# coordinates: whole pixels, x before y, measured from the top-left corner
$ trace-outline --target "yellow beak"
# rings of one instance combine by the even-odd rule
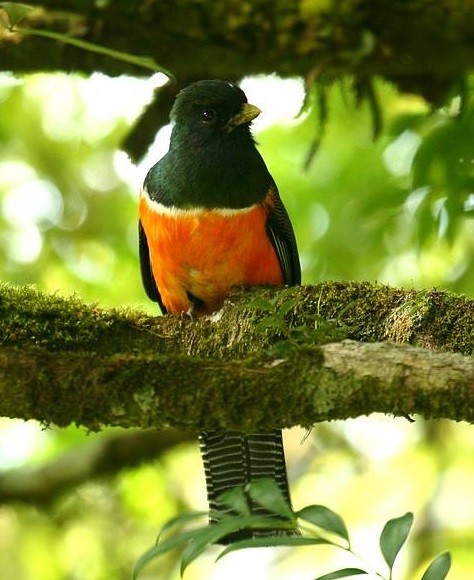
[[[239,113],[238,113],[231,118],[225,126],[224,129],[228,132],[232,131],[235,128],[240,125],[251,122],[254,119],[261,113],[260,109],[254,105],[248,103],[244,103]]]

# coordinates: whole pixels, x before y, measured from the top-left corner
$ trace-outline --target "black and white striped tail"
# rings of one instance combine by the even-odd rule
[[[237,486],[245,486],[251,481],[261,478],[273,477],[290,506],[291,504],[281,430],[276,430],[271,432],[245,435],[233,432],[216,432],[210,431],[201,433],[199,439],[205,474],[209,507],[211,511],[219,512],[226,510],[218,501],[218,497],[227,490]],[[293,530],[266,530],[242,530],[223,539],[220,543],[230,543],[237,540],[264,535],[270,535],[295,534]],[[269,514],[262,506],[250,505],[252,513],[259,514]],[[210,523],[216,522],[211,516]]]

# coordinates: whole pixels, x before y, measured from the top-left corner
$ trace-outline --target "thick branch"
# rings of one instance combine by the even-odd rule
[[[31,289],[2,288],[0,305],[2,349],[0,353],[0,413],[11,417],[32,418],[62,426],[74,422],[97,430],[103,425],[134,427],[222,428],[249,431],[296,425],[310,425],[317,421],[348,418],[377,411],[399,415],[418,413],[426,417],[445,417],[457,420],[474,421],[473,360],[460,354],[436,352],[408,345],[355,343],[342,338],[406,342],[470,354],[474,344],[473,313],[474,301],[444,293],[404,291],[370,284],[329,283],[311,287],[281,289],[258,289],[233,295],[217,318],[195,320],[173,317],[148,318],[143,315],[100,310],[73,299],[66,300],[41,294]]]
[[[177,427],[197,430],[214,429],[253,431],[298,425],[309,426],[318,421],[353,417],[379,412],[397,415],[418,414],[427,417],[474,421],[474,364],[472,358],[456,354],[438,353],[405,345],[382,343],[369,344],[345,341],[318,347],[295,347],[284,358],[264,357],[233,362],[203,359],[181,355],[125,355],[105,357],[88,353],[62,354],[4,349],[0,356],[0,387],[1,413],[10,416],[56,423],[61,426],[73,422],[95,430],[106,424],[127,427]]]
[[[91,0],[49,0],[31,15],[27,23],[31,27],[58,30],[112,49],[154,57],[160,64],[173,71],[181,83],[207,77],[240,78],[246,75],[276,71],[283,75],[309,75],[316,70],[335,76],[352,73],[366,77],[376,73],[398,80],[410,90],[421,91],[435,98],[450,88],[448,80],[457,78],[470,68],[474,55],[474,4],[472,0],[461,2],[450,0],[348,0],[336,3],[270,0],[250,3],[231,0],[181,0],[170,7],[168,3],[133,0],[96,3]],[[36,37],[6,34],[1,38],[3,67],[16,71],[53,70],[103,71],[108,74],[137,73],[137,69],[122,62]]]
[[[176,353],[231,360],[265,352],[278,341],[287,339],[308,345],[332,342],[346,338],[367,342],[390,341],[469,355],[474,353],[474,300],[437,290],[427,291],[404,290],[376,284],[348,282],[331,282],[316,285],[281,289],[263,288],[235,292],[225,304],[218,318],[150,317],[139,312],[104,310],[76,299],[43,294],[30,287],[0,286],[0,345],[28,349],[38,347],[51,351],[85,351],[102,354],[133,353],[170,355]]]
[[[1,412],[6,415],[67,425],[72,422],[96,429],[105,424],[127,427],[185,427],[191,429],[215,428],[250,431],[297,425],[307,426],[321,420],[348,418],[377,411],[399,415],[418,413],[424,416],[470,421],[474,419],[474,371],[472,359],[455,354],[437,353],[404,345],[366,344],[345,341],[320,347],[297,347],[284,358],[264,358],[232,362],[191,358],[182,355],[166,356],[126,356],[104,357],[81,353],[58,356],[50,353],[27,353],[5,348],[0,358]]]
[[[325,345],[319,349],[300,348],[284,359],[270,359],[237,364],[200,362],[186,357],[171,361],[166,372],[158,361],[106,360],[100,357],[75,357],[69,374],[76,377],[76,385],[69,385],[55,377],[43,377],[39,384],[30,371],[29,395],[36,401],[31,415],[42,420],[51,420],[53,408],[63,414],[66,405],[71,419],[94,428],[102,417],[115,415],[115,424],[129,425],[153,423],[160,426],[166,416],[169,423],[197,426],[216,425],[235,429],[244,427],[250,430],[299,423],[308,425],[318,420],[349,417],[376,411],[399,415],[418,413],[428,417],[447,417],[474,422],[474,367],[472,359],[459,355],[442,353],[385,343],[361,344],[350,341]],[[0,504],[15,501],[47,505],[61,494],[93,477],[112,475],[124,467],[129,467],[157,457],[172,446],[190,440],[187,432],[145,430],[109,435],[72,451],[45,465],[30,469],[21,468],[0,474]],[[180,375],[185,370],[192,379],[172,382],[168,376],[181,364]],[[23,358],[18,371],[27,373],[29,364],[39,362]],[[71,388],[79,389],[78,399],[70,400]],[[9,366],[18,365],[18,358],[14,356]],[[3,374],[1,382],[7,390],[9,386]],[[76,375],[79,360],[84,367]],[[81,397],[88,402],[76,407]],[[119,382],[125,387],[116,392]],[[252,404],[258,395],[259,405]],[[54,397],[54,407],[48,402]],[[1,369],[6,367],[0,359]]]

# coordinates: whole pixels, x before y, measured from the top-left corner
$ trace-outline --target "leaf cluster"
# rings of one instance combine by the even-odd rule
[[[300,345],[312,343],[319,345],[343,340],[348,337],[350,328],[341,318],[329,318],[315,314],[313,327],[304,324],[294,325],[290,317],[298,302],[296,298],[282,298],[277,296],[273,298],[257,298],[245,305],[245,309],[254,309],[260,311],[262,316],[255,326],[256,331],[261,334],[272,333],[276,338],[268,350],[269,356],[284,357],[291,353],[291,350]]]
[[[216,561],[232,552],[249,548],[285,546],[292,547],[328,545],[349,553],[361,560],[353,550],[349,533],[346,524],[341,516],[326,506],[312,504],[295,511],[289,506],[277,485],[270,477],[253,481],[245,487],[236,487],[221,496],[220,501],[227,509],[223,512],[209,514],[213,522],[211,525],[204,524],[190,529],[186,527],[190,522],[203,519],[207,512],[195,512],[173,518],[163,527],[155,545],[143,554],[136,562],[132,571],[132,580],[136,580],[144,568],[155,559],[171,551],[180,550],[182,576],[190,564],[212,545],[220,542],[230,534],[246,529],[262,531],[266,528],[281,531],[278,535],[256,535],[252,538],[236,541],[221,550]],[[332,580],[353,576],[374,575],[385,580],[394,580],[393,571],[398,554],[405,544],[413,524],[413,514],[409,512],[402,516],[386,521],[379,539],[379,546],[389,572],[382,573],[367,566],[344,568],[316,577],[315,580]],[[451,565],[451,557],[448,551],[433,559],[420,580],[445,580]],[[257,503],[269,511],[268,515],[252,514],[249,505],[249,500]]]

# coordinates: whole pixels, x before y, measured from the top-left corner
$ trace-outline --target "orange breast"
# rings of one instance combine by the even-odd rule
[[[282,285],[284,281],[279,260],[265,230],[267,210],[264,205],[256,205],[248,210],[231,212],[227,210],[167,210],[152,202],[143,194],[140,199],[139,207],[140,219],[148,241],[153,274],[164,305],[168,311],[176,314],[188,311],[193,307],[188,292],[205,304],[196,314],[209,313],[218,309],[233,286],[244,285]]]

